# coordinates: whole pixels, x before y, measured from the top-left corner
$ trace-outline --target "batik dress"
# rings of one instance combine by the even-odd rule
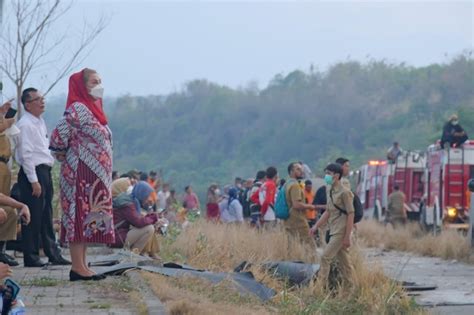
[[[62,152],[67,155],[61,165],[60,182],[60,199],[63,212],[61,228],[61,242],[72,243],[114,243],[114,236],[111,187],[112,177],[112,143],[111,132],[107,125],[102,125],[87,107],[79,101],[69,107],[51,135],[50,148],[53,152]]]

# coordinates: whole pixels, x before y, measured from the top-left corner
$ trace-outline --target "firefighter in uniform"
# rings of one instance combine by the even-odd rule
[[[404,193],[400,191],[400,187],[398,185],[394,185],[394,190],[388,197],[388,203],[387,207],[388,217],[388,221],[395,227],[401,225],[405,225],[407,222],[407,214],[404,206],[406,198]]]

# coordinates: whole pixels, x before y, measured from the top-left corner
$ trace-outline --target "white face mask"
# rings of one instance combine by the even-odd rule
[[[458,123],[458,120],[453,120],[452,123],[452,125],[458,125],[459,121]]]
[[[221,193],[220,189],[216,189],[215,192],[216,195],[220,195]]]
[[[101,84],[99,84],[92,88],[89,94],[94,97],[97,98],[103,98],[104,89]]]

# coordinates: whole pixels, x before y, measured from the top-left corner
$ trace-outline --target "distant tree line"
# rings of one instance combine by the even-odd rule
[[[285,167],[290,160],[303,160],[319,173],[327,162],[340,155],[348,156],[355,167],[370,158],[384,158],[386,150],[395,139],[406,149],[424,149],[438,138],[446,118],[455,111],[459,114],[461,123],[469,134],[474,137],[474,61],[469,53],[464,53],[446,64],[434,64],[424,67],[416,67],[379,61],[364,63],[351,61],[335,64],[326,71],[294,71],[286,75],[278,74],[262,91],[250,84],[248,88],[234,89],[202,80],[195,80],[186,84],[182,91],[163,96],[125,96],[106,100],[108,116],[114,136],[114,168],[124,171],[133,168],[145,170],[161,169],[165,178],[171,180],[178,190],[192,183],[202,193],[205,186],[214,181],[232,181],[233,176],[250,177],[259,169],[269,165],[277,165],[282,176],[286,176]],[[51,101],[52,113],[47,118],[51,125],[62,113],[63,97]]]

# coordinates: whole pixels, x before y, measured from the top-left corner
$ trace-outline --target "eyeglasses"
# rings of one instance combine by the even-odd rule
[[[38,96],[40,97],[37,97],[26,102],[28,103],[35,102],[39,100],[42,100],[40,101],[44,100],[44,97],[42,96]]]

